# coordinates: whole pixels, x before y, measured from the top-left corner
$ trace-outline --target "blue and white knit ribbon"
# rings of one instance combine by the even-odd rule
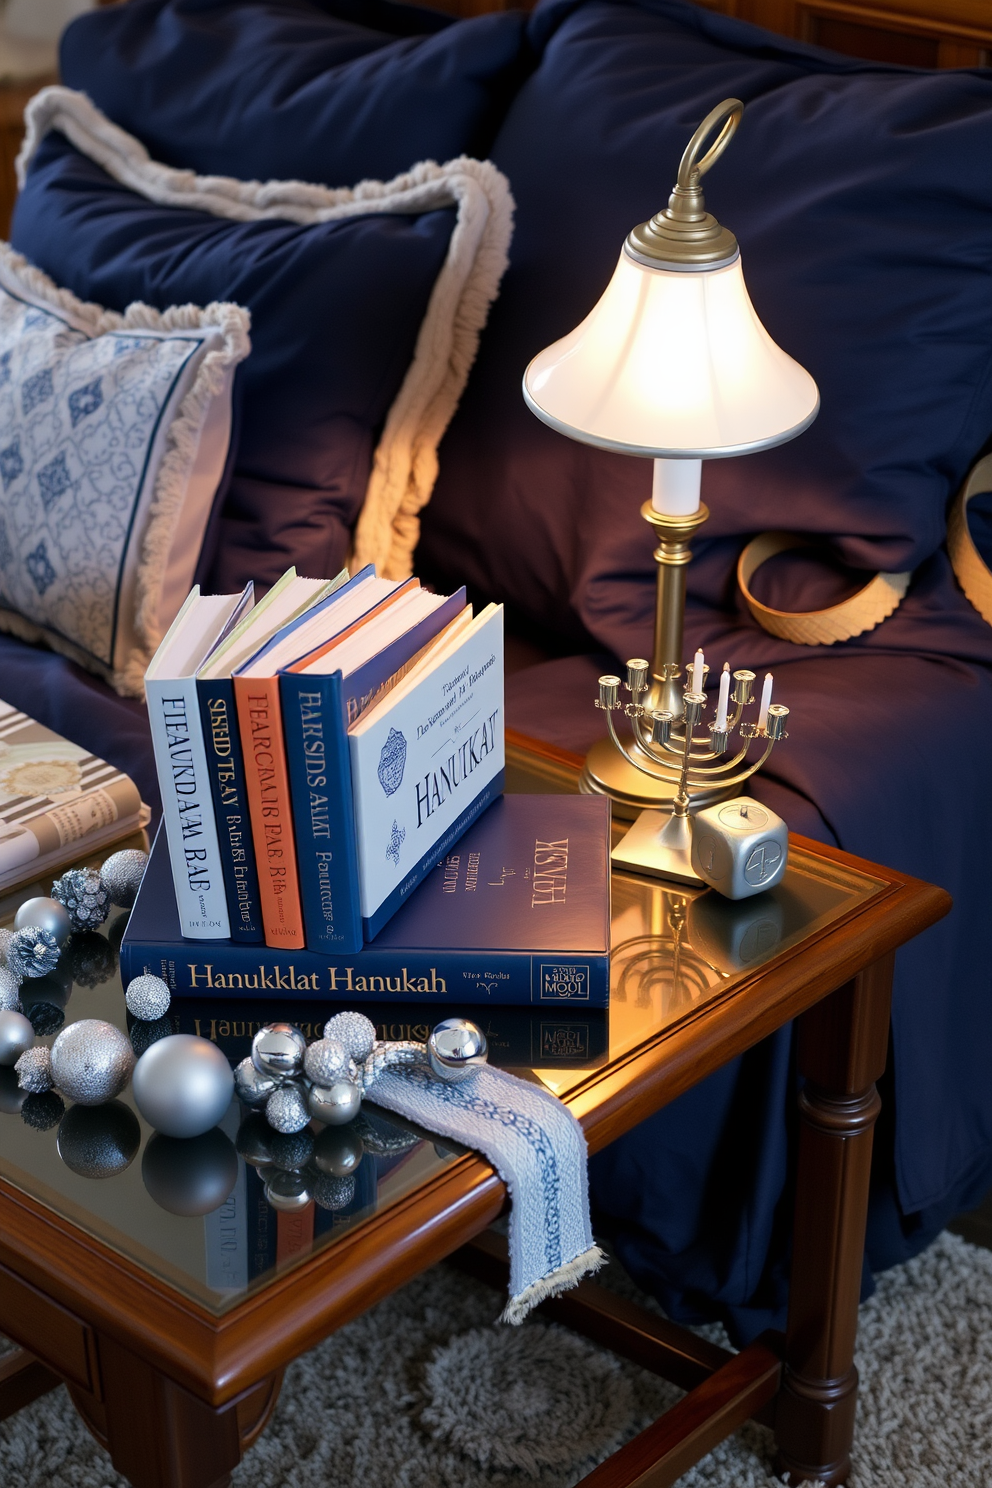
[[[518,1325],[538,1303],[575,1285],[583,1275],[598,1270],[606,1257],[593,1240],[589,1215],[586,1141],[580,1125],[555,1096],[504,1071],[486,1066],[462,1084],[448,1084],[433,1078],[424,1064],[385,1069],[376,1078],[370,1099],[436,1133],[483,1152],[506,1185],[512,1200],[509,1226],[510,1296],[501,1319]]]

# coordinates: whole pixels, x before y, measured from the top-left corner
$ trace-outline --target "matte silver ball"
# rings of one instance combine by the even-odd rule
[[[306,1040],[302,1032],[293,1025],[286,1023],[272,1023],[261,1028],[253,1039],[251,1057],[256,1068],[262,1073],[278,1079],[294,1078],[302,1072],[306,1048]]]
[[[485,1035],[479,1026],[467,1019],[452,1018],[443,1021],[434,1028],[427,1041],[428,1060],[433,1074],[447,1083],[460,1083],[474,1076],[478,1068],[486,1064],[488,1059],[488,1047]]]
[[[133,1016],[144,1021],[152,1022],[164,1016],[171,1004],[171,993],[167,984],[163,979],[155,975],[145,974],[132,979],[128,985],[125,995],[126,1006]]]
[[[101,866],[100,875],[112,903],[126,909],[133,907],[148,860],[148,854],[135,849],[125,849],[112,854]]]
[[[290,1134],[301,1130],[310,1122],[310,1112],[307,1101],[302,1090],[295,1085],[286,1085],[276,1090],[268,1099],[265,1109],[266,1120],[278,1132]]]
[[[338,1080],[328,1087],[313,1086],[309,1093],[309,1111],[316,1119],[328,1125],[343,1125],[354,1119],[361,1107],[362,1095],[358,1086],[347,1080]]]
[[[21,1007],[19,979],[5,966],[0,966],[0,1011],[19,1011]]]
[[[319,1135],[315,1144],[312,1161],[314,1166],[323,1174],[337,1178],[350,1176],[356,1171],[364,1155],[364,1142],[353,1127],[339,1128],[329,1125]]]
[[[228,1061],[218,1048],[208,1040],[189,1034],[174,1034],[151,1045],[140,1058],[134,1070],[132,1089],[138,1110],[150,1125],[165,1135],[178,1138],[192,1138],[208,1131],[220,1121],[228,1109],[234,1090],[234,1077]]]
[[[278,1087],[278,1080],[259,1071],[255,1066],[250,1056],[246,1056],[237,1066],[234,1071],[235,1091],[238,1097],[243,1103],[252,1107],[262,1107]]]
[[[278,1210],[284,1212],[293,1212],[304,1208],[312,1201],[307,1179],[301,1172],[282,1170],[277,1170],[269,1175],[269,1179],[265,1189],[265,1195],[269,1203]]]
[[[220,1207],[230,1195],[238,1179],[239,1165],[234,1145],[224,1133],[216,1127],[194,1138],[183,1140],[157,1133],[150,1138],[143,1155],[141,1171],[144,1186],[156,1204],[171,1213],[191,1217],[207,1215]]]
[[[317,1085],[328,1086],[342,1078],[354,1080],[357,1073],[354,1062],[341,1042],[337,1039],[325,1037],[310,1045],[306,1051],[304,1068],[308,1078]]]
[[[51,1057],[51,1050],[43,1045],[37,1045],[21,1055],[15,1065],[19,1084],[25,1091],[35,1094],[47,1092],[52,1088]]]
[[[67,940],[72,928],[69,914],[63,905],[54,899],[46,897],[38,896],[25,901],[18,910],[14,922],[15,931],[35,926],[48,931],[61,947]]]
[[[62,1118],[57,1139],[58,1154],[71,1170],[86,1178],[101,1179],[116,1176],[130,1165],[139,1148],[141,1135],[139,1122],[130,1108],[121,1102],[114,1100],[95,1109],[78,1105],[71,1106]]]
[[[33,1046],[35,1037],[33,1028],[29,1020],[19,1012],[11,1010],[0,1011],[0,1066],[14,1066],[20,1057]]]
[[[354,1011],[344,1011],[332,1016],[325,1025],[323,1032],[324,1038],[333,1038],[342,1044],[352,1059],[361,1064],[371,1053],[376,1039],[375,1025],[366,1016]]]
[[[130,1041],[124,1033],[114,1025],[102,1020],[84,1019],[68,1025],[58,1034],[51,1048],[52,1083],[69,1099],[83,1106],[97,1106],[116,1097],[126,1085],[134,1068],[135,1058]]]

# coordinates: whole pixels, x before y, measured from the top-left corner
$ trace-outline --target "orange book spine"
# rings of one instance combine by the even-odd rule
[[[276,1265],[281,1268],[303,1254],[307,1254],[312,1250],[314,1235],[314,1204],[312,1200],[304,1209],[291,1212],[278,1212],[277,1217],[277,1244]]]
[[[277,678],[234,678],[234,688],[243,753],[248,801],[260,891],[261,910],[266,946],[301,950],[305,945],[286,757]]]

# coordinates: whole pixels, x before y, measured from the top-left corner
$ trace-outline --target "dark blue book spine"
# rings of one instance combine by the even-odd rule
[[[231,678],[213,681],[197,680],[197,691],[211,792],[214,805],[224,884],[229,913],[231,938],[242,944],[258,944],[264,941],[257,873],[248,811],[244,766]]]
[[[340,674],[307,677],[283,672],[279,684],[296,843],[299,883],[307,949],[337,956],[352,954],[361,949],[363,939],[360,910],[350,754],[344,722]]]
[[[445,1017],[445,1004],[605,1008],[609,998],[609,956],[582,953],[570,957],[560,952],[489,950],[425,950],[367,945],[358,956],[328,958],[307,950],[298,952],[250,949],[225,942],[202,947],[193,942],[123,941],[120,955],[123,983],[146,972],[162,977],[177,996],[287,1000],[324,997],[359,1006],[366,1002],[422,1003],[430,1006],[432,1016]]]

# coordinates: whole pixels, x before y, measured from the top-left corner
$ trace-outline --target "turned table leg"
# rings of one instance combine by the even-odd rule
[[[225,1488],[244,1451],[263,1429],[277,1402],[282,1376],[281,1369],[239,1398],[218,1409],[208,1405],[115,1341],[101,1336],[99,1346],[102,1401],[70,1384],[70,1396],[87,1426],[109,1452],[115,1468],[136,1488]]]
[[[887,1055],[893,957],[878,961],[801,1017],[798,1029],[799,1070],[805,1081],[799,1102],[801,1116],[794,1241],[784,1378],[776,1416],[780,1471],[789,1473],[792,1484],[819,1479],[829,1486],[845,1483],[849,1472],[858,1380],[853,1362],[868,1203],[873,1127],[881,1105],[874,1083],[884,1070]]]

